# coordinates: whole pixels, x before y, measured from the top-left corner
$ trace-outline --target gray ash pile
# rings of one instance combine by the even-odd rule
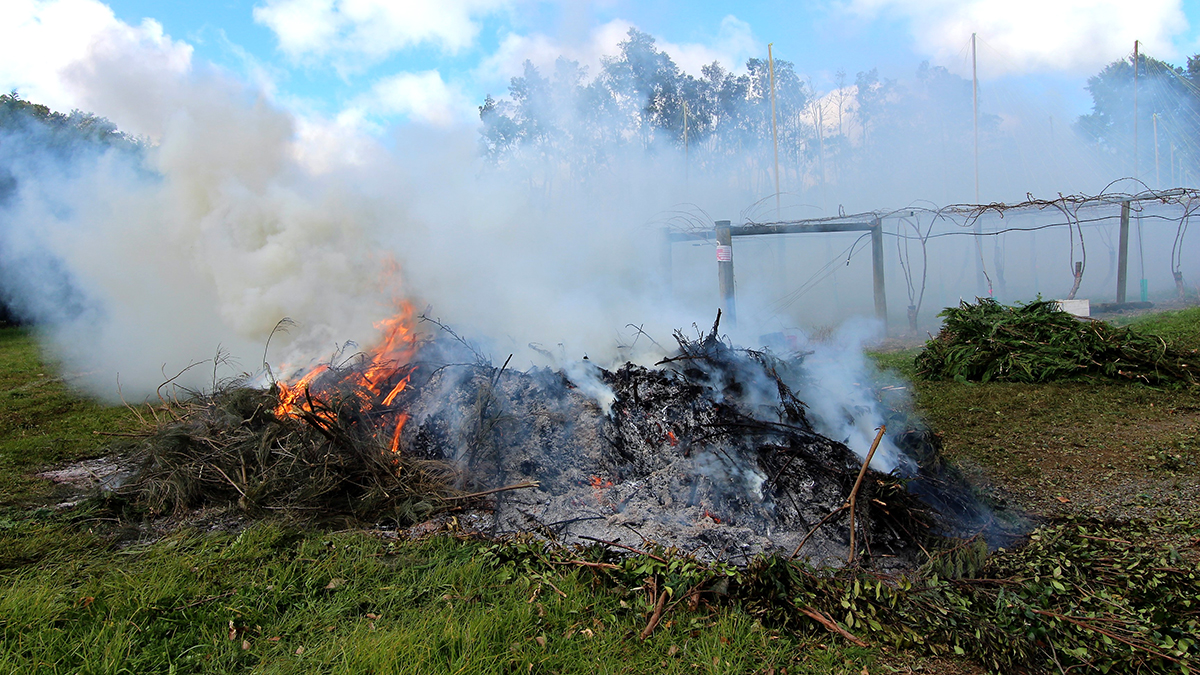
[[[817,565],[841,565],[848,559],[850,536],[847,513],[823,522],[847,503],[864,461],[844,444],[816,433],[790,383],[803,376],[803,356],[785,360],[764,352],[735,349],[718,339],[715,325],[711,334],[693,341],[676,334],[680,351],[651,368],[628,364],[610,372],[584,361],[562,371],[539,369],[522,372],[476,363],[468,365],[417,364],[401,404],[409,416],[397,448],[405,455],[445,462],[458,470],[459,489],[475,492],[517,487],[491,494],[475,521],[491,535],[531,531],[566,544],[603,541],[640,549],[657,545],[676,548],[701,558],[745,562],[759,553],[795,552]],[[888,474],[870,469],[856,496],[857,555],[903,563],[939,518],[908,491],[902,473],[915,478],[918,466],[901,458],[900,467]]]

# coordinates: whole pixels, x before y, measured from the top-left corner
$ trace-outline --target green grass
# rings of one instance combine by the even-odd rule
[[[646,591],[601,580],[597,574],[567,566],[504,567],[490,562],[491,543],[443,537],[401,542],[361,531],[327,532],[275,522],[252,523],[239,531],[180,529],[132,546],[130,542],[151,536],[100,503],[62,512],[36,506],[51,490],[31,473],[50,464],[101,454],[108,439],[91,433],[132,428],[133,413],[80,400],[47,368],[29,332],[0,330],[0,565],[0,673],[221,673],[230,672],[525,673],[728,673],[875,673],[917,667],[927,672],[981,672],[964,661],[926,659],[877,647],[863,650],[808,623],[802,632],[782,630],[744,607],[727,605],[674,608],[647,642],[636,639],[650,615]],[[1145,461],[1153,448],[1190,448],[1199,394],[1123,384],[1009,385],[918,382],[916,407],[943,436],[949,455],[975,465],[984,477],[1020,485],[1044,485],[1047,498],[1071,476],[1088,474],[1103,482],[1107,464],[1149,475],[1195,472],[1185,464]],[[915,350],[876,356],[880,363],[910,373]],[[1182,314],[1153,329],[1183,340],[1188,335]]]
[[[644,594],[597,585],[591,572],[564,567],[559,573],[524,575],[487,561],[489,544],[439,537],[420,542],[388,541],[362,532],[306,533],[274,523],[259,523],[235,535],[179,531],[154,544],[114,549],[100,536],[86,532],[86,523],[27,522],[0,533],[0,673],[211,672],[484,673],[533,672],[670,673],[775,671],[856,674],[878,662],[879,651],[826,646],[833,640],[770,630],[746,613],[727,608],[700,612],[674,611],[646,643],[637,639],[649,613]]]
[[[0,504],[26,504],[45,496],[51,491],[47,483],[30,475],[37,470],[55,464],[101,454],[113,439],[93,432],[120,432],[132,428],[136,418],[128,408],[107,406],[84,399],[70,389],[57,374],[54,366],[43,359],[33,335],[26,329],[0,327],[0,477]]]
[[[1142,332],[1160,337],[1177,348],[1184,349],[1200,349],[1200,306],[1187,309],[1144,315],[1122,322]]]
[[[1156,388],[1130,382],[979,383],[917,380],[913,361],[922,348],[870,354],[880,367],[896,371],[914,383],[914,409],[942,438],[948,458],[963,465],[977,479],[997,485],[1027,507],[1044,514],[1086,506],[1090,514],[1128,515],[1140,505],[1117,490],[1197,476],[1200,466],[1200,386]],[[1176,347],[1186,349],[1200,348],[1200,308],[1140,316],[1126,322],[1136,330],[1159,336]],[[1141,490],[1146,499],[1169,504],[1174,498],[1166,488]]]
[[[565,567],[532,575],[515,575],[485,561],[487,543],[440,537],[418,542],[386,540],[362,531],[330,532],[270,521],[250,524],[240,531],[179,529],[146,543],[130,543],[153,536],[103,502],[92,502],[65,512],[42,506],[54,490],[34,473],[55,464],[103,454],[111,438],[92,433],[129,431],[136,427],[132,411],[86,401],[70,390],[43,358],[30,331],[3,328],[0,332],[0,673],[224,673],[234,671],[273,673],[488,673],[492,672],[601,673],[859,673],[900,655],[856,647],[819,630],[801,634],[767,628],[752,614],[731,606],[672,610],[647,642],[637,639],[650,614],[645,591],[599,583],[591,572]],[[233,513],[214,517],[214,522],[237,521]]]

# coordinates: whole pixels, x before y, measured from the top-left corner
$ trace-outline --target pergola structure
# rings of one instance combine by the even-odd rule
[[[875,316],[887,324],[887,308],[885,290],[883,241],[881,217],[875,216],[863,221],[860,216],[858,221],[843,218],[804,220],[734,226],[727,220],[716,221],[714,230],[691,232],[667,232],[664,259],[664,270],[671,270],[671,245],[677,242],[716,239],[717,249],[718,278],[721,302],[722,316],[730,326],[736,326],[736,309],[732,238],[766,235],[775,235],[844,232],[869,232],[871,237]]]

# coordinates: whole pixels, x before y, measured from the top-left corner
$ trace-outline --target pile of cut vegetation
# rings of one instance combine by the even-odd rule
[[[282,513],[314,519],[396,520],[404,523],[430,515],[453,498],[444,464],[387,452],[387,443],[368,422],[359,399],[353,395],[309,399],[303,416],[277,415],[278,389],[262,390],[234,384],[210,393],[193,392],[185,399],[174,401],[158,410],[159,420],[147,420],[149,428],[133,453],[140,463],[134,480],[120,490],[126,498],[153,514],[180,513],[197,507],[235,505],[248,514]]]
[[[1200,354],[1174,349],[1160,338],[1125,327],[1117,327],[1099,320],[1081,319],[1061,310],[1055,302],[1039,300],[1013,306],[1004,305],[988,298],[979,298],[975,304],[963,302],[940,312],[945,322],[938,335],[927,342],[924,350],[915,358],[918,375],[933,380],[947,379],[977,381],[1041,382],[1078,378],[1104,378],[1141,381],[1150,384],[1196,384],[1200,367]]]
[[[653,369],[627,364],[611,372],[585,362],[575,374],[542,368],[521,372],[478,359],[473,364],[448,341],[423,343],[417,358],[390,373],[386,386],[365,389],[357,375],[376,362],[356,359],[327,367],[309,382],[261,390],[234,383],[210,394],[191,392],[161,408],[133,455],[139,459],[136,477],[122,489],[128,500],[152,514],[184,514],[201,506],[234,507],[253,517],[272,513],[307,520],[418,523],[451,508],[471,517],[474,529],[494,535],[536,533],[564,544],[599,542],[625,549],[632,532],[638,549],[652,545],[677,548],[704,559],[749,562],[755,555],[785,552],[825,567],[870,558],[888,567],[917,559],[923,543],[965,531],[992,533],[993,511],[976,499],[969,485],[937,464],[935,446],[903,431],[892,434],[898,471],[886,474],[868,467],[887,430],[881,425],[867,459],[815,430],[793,388],[805,375],[802,358],[781,359],[766,353],[736,349],[717,337],[716,323],[710,333],[691,340],[678,333],[679,351]]]

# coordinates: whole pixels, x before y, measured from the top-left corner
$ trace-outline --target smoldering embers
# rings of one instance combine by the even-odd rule
[[[735,350],[713,337],[695,342],[681,341],[682,352],[658,370],[627,364],[614,371],[596,369],[599,380],[614,394],[608,411],[561,372],[545,369],[517,372],[481,364],[418,366],[403,404],[409,415],[399,452],[453,463],[461,472],[463,489],[484,490],[537,481],[536,487],[498,493],[490,520],[493,534],[534,531],[568,544],[595,538],[640,547],[653,543],[676,547],[697,556],[742,562],[759,553],[794,550],[816,524],[847,501],[862,462],[849,448],[816,432],[778,370],[796,365],[759,352]],[[903,554],[932,522],[896,477],[872,471],[859,492],[858,535],[874,553]],[[849,534],[847,519],[842,516],[816,529],[799,554],[818,564],[837,564],[847,558]]]

